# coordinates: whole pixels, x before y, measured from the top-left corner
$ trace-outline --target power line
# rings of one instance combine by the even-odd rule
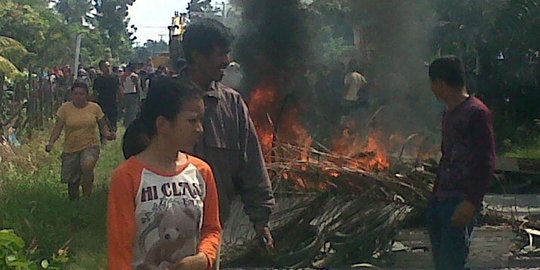
[[[137,28],[163,28],[167,29],[168,26],[142,26],[136,25]]]

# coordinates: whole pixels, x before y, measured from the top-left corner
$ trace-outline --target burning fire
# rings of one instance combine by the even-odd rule
[[[352,159],[349,166],[367,169],[374,171],[382,171],[387,169],[391,165],[386,154],[386,150],[380,142],[383,134],[379,132],[373,132],[364,136],[359,133],[354,122],[355,121],[348,121],[345,125],[341,137],[333,140],[333,152],[348,157]]]
[[[389,160],[385,153],[385,151],[381,144],[380,144],[376,138],[378,136],[375,134],[371,134],[368,138],[367,147],[366,145],[365,151],[369,153],[373,153],[374,157],[367,160],[367,164],[369,168],[372,168],[381,171],[389,168],[390,164]]]
[[[264,155],[268,158],[270,155],[274,141],[285,142],[307,147],[311,146],[312,139],[307,130],[301,125],[299,117],[301,113],[298,106],[283,106],[287,104],[282,104],[283,100],[279,97],[277,89],[273,85],[266,84],[259,87],[253,92],[249,103],[250,113],[255,125]]]
[[[301,110],[297,104],[288,103],[286,97],[280,97],[278,90],[274,85],[266,83],[259,86],[253,92],[249,101],[250,114],[253,120],[267,161],[271,161],[273,143],[277,141],[285,143],[289,143],[305,148],[297,159],[306,161],[310,159],[309,153],[313,141],[311,136],[300,120]],[[380,142],[382,137],[380,133],[373,132],[364,136],[358,131],[355,124],[352,122],[345,125],[339,137],[332,141],[332,151],[336,154],[346,157],[345,167],[358,168],[371,171],[382,171],[388,169],[390,165],[385,149]],[[336,177],[339,175],[331,175]]]
[[[261,143],[262,150],[266,157],[271,151],[273,142],[275,138],[275,128],[272,121],[271,112],[275,111],[277,107],[277,100],[278,93],[273,88],[261,86],[252,93],[249,103],[250,113],[255,125],[258,137]]]

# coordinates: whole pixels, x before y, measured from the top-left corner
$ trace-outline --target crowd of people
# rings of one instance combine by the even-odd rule
[[[145,65],[129,65],[123,70],[111,68],[107,60],[99,61],[99,72],[95,73],[79,70],[81,81],[73,84],[71,101],[65,103],[57,112],[58,119],[46,148],[50,152],[64,129],[65,136],[62,160],[61,180],[67,184],[70,199],[78,199],[81,185],[85,197],[91,194],[94,168],[99,156],[100,141],[98,130],[102,141],[116,139],[118,113],[123,112],[123,123],[126,128],[122,147],[126,160],[114,171],[108,196],[107,232],[109,269],[219,269],[221,231],[224,223],[228,220],[233,197],[240,195],[245,211],[264,247],[261,252],[273,249],[275,243],[268,223],[275,201],[258,138],[246,104],[239,93],[220,82],[230,64],[229,54],[233,40],[230,30],[218,21],[203,19],[187,27],[183,42],[185,60],[174,75],[162,67],[155,70],[150,61]],[[493,133],[489,109],[479,100],[467,94],[462,62],[457,57],[443,57],[433,62],[429,69],[433,92],[448,108],[443,120],[443,153],[441,168],[430,204],[429,223],[436,269],[463,269],[468,253],[468,240],[494,167]],[[358,69],[352,68],[342,83],[347,86],[343,100],[351,114],[362,99],[362,88],[368,82]],[[93,87],[97,103],[89,101],[89,83]]]

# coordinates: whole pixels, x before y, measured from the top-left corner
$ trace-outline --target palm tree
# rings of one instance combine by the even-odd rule
[[[0,36],[0,72],[5,74],[8,76],[14,75],[21,72],[19,70],[13,62],[21,59],[29,53],[22,44],[16,40],[5,36]]]

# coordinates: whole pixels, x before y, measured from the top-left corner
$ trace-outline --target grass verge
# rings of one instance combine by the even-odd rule
[[[60,182],[60,143],[52,153],[48,154],[43,150],[48,134],[41,133],[35,135],[34,139],[19,150],[17,157],[0,162],[0,209],[0,228],[7,228],[12,229],[26,241],[31,257],[37,260],[50,257],[60,249],[68,247],[69,261],[65,269],[106,269],[106,205],[108,185],[113,170],[123,159],[119,140],[109,143],[103,147],[96,169],[94,192],[91,197],[72,202],[67,199],[67,190],[66,185]]]
[[[509,147],[508,151],[504,152],[504,156],[508,157],[517,158],[519,158],[540,159],[540,137],[533,142],[526,145],[517,145]]]

